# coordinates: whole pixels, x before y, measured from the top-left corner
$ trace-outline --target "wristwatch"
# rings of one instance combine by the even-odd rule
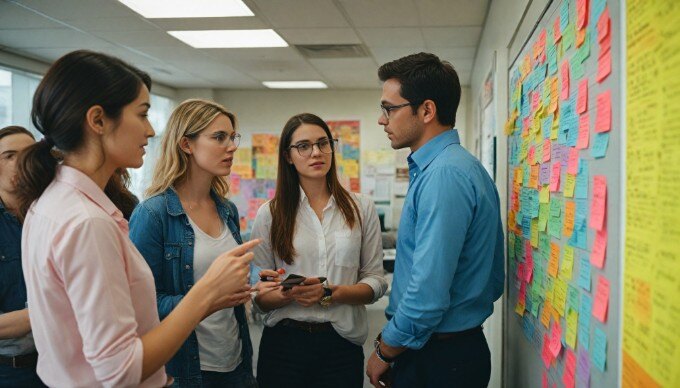
[[[381,361],[387,364],[391,364],[395,362],[396,357],[390,358],[382,354],[381,349],[380,351],[381,337],[381,333],[380,332],[374,341],[374,344],[376,355]]]
[[[331,305],[332,301],[332,289],[327,287],[323,287],[323,289],[324,293],[319,302],[320,305],[324,307],[328,307]]]

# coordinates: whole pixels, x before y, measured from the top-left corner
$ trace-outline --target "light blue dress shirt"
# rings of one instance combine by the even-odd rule
[[[386,345],[421,349],[433,333],[457,332],[481,325],[493,313],[493,303],[502,295],[504,288],[504,241],[498,193],[494,183],[479,161],[461,146],[457,130],[453,129],[438,135],[408,157],[410,182],[401,217],[398,235],[393,284],[386,315],[391,318],[381,334]]]

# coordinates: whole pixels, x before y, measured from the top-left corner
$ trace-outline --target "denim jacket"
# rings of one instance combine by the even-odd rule
[[[156,287],[159,316],[161,320],[170,314],[194,284],[193,270],[195,233],[174,189],[169,187],[164,193],[156,195],[144,201],[137,206],[130,219],[130,238],[148,263],[153,273]],[[181,386],[200,386],[202,382],[200,366],[198,340],[194,331],[166,366],[167,373],[175,378],[175,384]],[[235,316],[239,327],[239,335],[242,346],[242,366],[252,375],[252,357],[253,351],[246,318],[244,305],[234,307]],[[212,192],[219,216],[228,227],[237,243],[242,244],[240,233],[238,212],[234,204]]]
[[[0,314],[20,310],[26,308],[27,294],[22,268],[21,253],[21,240],[22,226],[16,217],[7,211],[0,200]],[[35,351],[32,336],[30,332],[26,337],[0,340],[0,355],[7,356],[12,356],[29,353]]]

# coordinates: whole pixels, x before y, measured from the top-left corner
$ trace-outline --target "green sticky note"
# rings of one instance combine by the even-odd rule
[[[573,263],[574,259],[574,248],[568,245],[565,245],[564,252],[561,265],[560,266],[560,270],[559,277],[566,281],[571,280],[572,276]]]

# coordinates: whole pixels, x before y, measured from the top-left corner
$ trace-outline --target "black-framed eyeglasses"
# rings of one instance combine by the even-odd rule
[[[415,103],[409,102],[403,104],[386,106],[381,104],[380,107],[383,116],[387,119],[389,119],[389,115],[391,111],[399,109],[408,106],[416,106],[421,104],[419,103]]]
[[[288,149],[296,148],[300,156],[305,157],[309,157],[312,155],[314,145],[318,148],[321,153],[328,154],[332,153],[337,143],[338,139],[331,139],[325,138],[314,143],[306,142],[301,142],[297,144],[289,146]]]

